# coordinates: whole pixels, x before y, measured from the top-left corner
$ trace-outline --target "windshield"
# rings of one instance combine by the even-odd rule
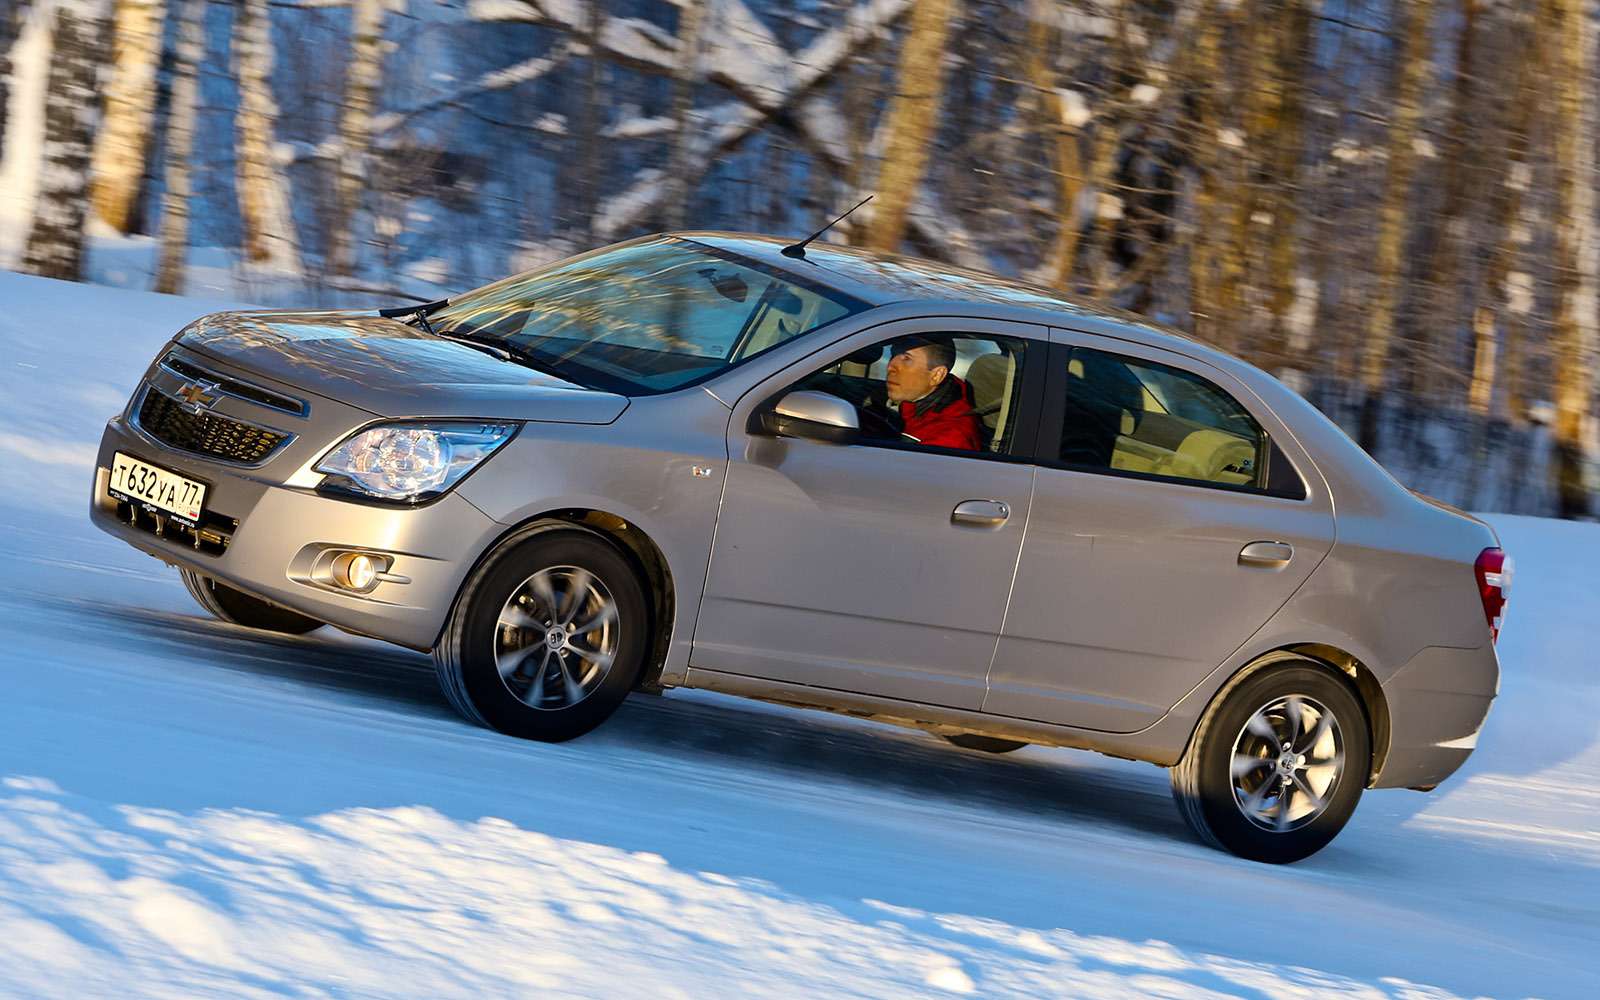
[[[682,239],[659,238],[611,248],[503,280],[461,296],[430,317],[430,325],[439,334],[500,343],[527,362],[583,386],[634,395],[665,392],[700,381],[793,338],[866,308],[866,304],[839,292],[760,265],[734,254]]]

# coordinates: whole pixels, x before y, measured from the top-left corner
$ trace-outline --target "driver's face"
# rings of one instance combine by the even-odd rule
[[[902,402],[918,400],[925,396],[941,383],[948,371],[942,366],[930,367],[929,348],[924,345],[902,349],[891,356],[886,377],[887,396],[890,403],[896,405]]]

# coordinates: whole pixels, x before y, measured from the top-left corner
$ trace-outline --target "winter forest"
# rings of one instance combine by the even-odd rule
[[[0,266],[40,275],[267,305],[383,305],[442,296],[591,246],[661,229],[729,229],[804,235],[867,194],[877,197],[826,238],[1015,276],[1152,318],[1243,356],[1297,387],[1410,486],[1471,509],[1594,516],[1600,245],[1596,243],[1597,32],[1586,0],[598,0],[0,0]]]

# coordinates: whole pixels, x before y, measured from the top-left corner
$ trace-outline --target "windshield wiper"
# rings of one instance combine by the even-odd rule
[[[449,298],[407,306],[381,308],[377,310],[378,315],[385,318],[392,318],[415,317],[423,330],[430,334],[436,333],[426,317],[449,305]]]

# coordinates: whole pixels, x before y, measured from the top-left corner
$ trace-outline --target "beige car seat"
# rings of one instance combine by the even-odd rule
[[[997,352],[975,357],[968,367],[966,379],[972,390],[975,411],[989,433],[989,450],[998,451],[1003,447],[1009,423],[1009,416],[1017,366],[1011,357]]]

